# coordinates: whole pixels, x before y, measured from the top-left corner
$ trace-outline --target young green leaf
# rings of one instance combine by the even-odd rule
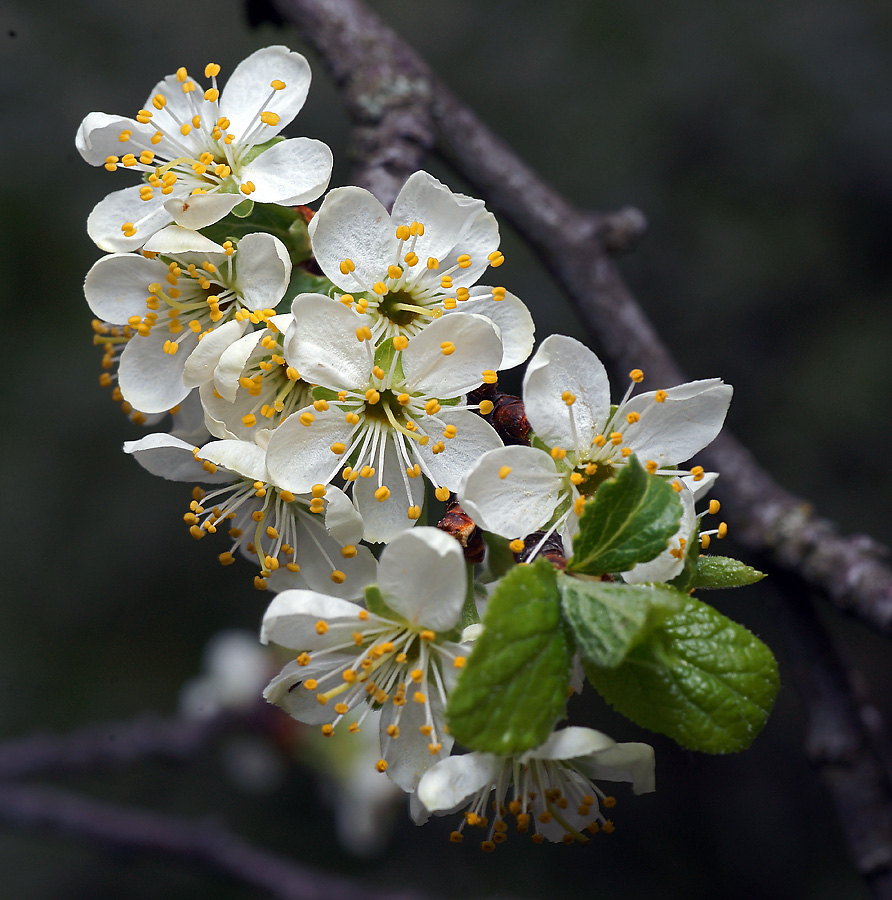
[[[593,500],[587,502],[579,523],[580,529],[573,541],[574,554],[567,567],[568,571],[590,575],[628,571],[637,563],[651,560],[666,548],[670,537],[677,531],[682,513],[681,503],[668,480],[648,474],[632,455],[614,479],[604,482],[598,489]]]
[[[484,620],[484,628],[449,699],[447,717],[451,733],[459,742],[473,749],[507,755],[519,754],[538,746],[546,740],[565,708],[572,658],[572,640],[561,617],[560,600],[554,568],[541,558],[531,565],[516,566],[500,582],[491,596]]]
[[[620,666],[610,669],[584,664],[588,678],[611,706],[638,724],[671,737],[684,747],[710,753],[727,753],[745,749],[763,728],[779,687],[778,667],[770,649],[741,625],[733,622],[710,606],[690,597],[682,610],[666,620],[646,641],[632,650]]]
[[[735,559],[717,556],[701,555],[691,583],[692,588],[701,590],[730,588],[753,584],[763,579],[765,574]]]
[[[671,614],[678,612],[684,605],[686,596],[675,589],[664,585],[631,585],[615,582],[590,581],[560,574],[558,580],[564,615],[573,632],[577,647],[584,660],[596,666],[610,668],[618,666],[630,651]]]

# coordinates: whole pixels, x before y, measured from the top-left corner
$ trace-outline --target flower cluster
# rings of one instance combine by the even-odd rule
[[[719,434],[732,395],[718,378],[636,393],[644,374],[636,369],[619,404],[612,404],[606,370],[592,352],[571,337],[549,336],[532,356],[535,326],[524,303],[493,277],[503,263],[497,222],[482,201],[456,193],[423,170],[410,176],[389,212],[371,193],[352,185],[328,191],[332,153],[319,141],[281,136],[307,98],[311,72],[303,56],[278,45],[254,52],[218,89],[219,64],[209,63],[202,83],[182,68],[157,84],[133,118],[90,113],[77,131],[77,148],[88,163],[137,172],[141,180],[100,200],[88,219],[88,233],[106,254],[88,271],[84,288],[103,355],[101,378],[134,421],[153,429],[123,448],[153,475],[194,484],[183,521],[196,540],[222,532],[219,562],[231,566],[240,554],[255,563],[254,586],[275,594],[263,619],[261,640],[289,650],[293,657],[265,689],[266,698],[328,737],[376,724],[380,749],[374,768],[410,796],[414,819],[466,809],[451,839],[460,841],[467,826],[481,828],[486,851],[507,838],[508,821],[537,840],[579,840],[614,827],[603,811],[615,803],[596,782],[628,781],[636,793],[653,790],[653,750],[644,743],[619,744],[589,727],[558,728],[568,693],[582,689],[581,673],[614,703],[616,679],[686,615],[703,615],[688,593],[711,584],[698,552],[726,527],[703,531],[695,507],[718,476],[685,463]],[[509,438],[498,415],[498,373],[528,361],[521,399],[531,431],[525,441]],[[631,709],[630,718],[680,738],[656,716]],[[745,584],[739,563],[722,576]],[[451,512],[434,528],[446,502]]]

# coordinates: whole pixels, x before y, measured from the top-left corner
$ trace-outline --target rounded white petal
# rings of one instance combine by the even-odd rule
[[[359,615],[363,608],[354,603],[312,590],[302,591],[292,590],[278,593],[265,612],[262,623],[260,639],[262,643],[275,643],[287,648],[300,651],[310,648],[319,648],[339,639],[330,630],[321,634],[317,628],[317,623],[323,620],[330,625],[335,620],[360,623]],[[369,612],[367,622],[380,622],[379,618]]]
[[[104,165],[108,156],[121,157],[135,149],[129,141],[120,142],[120,135],[126,130],[137,136],[143,144],[147,143],[155,132],[155,127],[142,125],[130,118],[97,112],[92,112],[86,116],[79,126],[75,140],[76,148],[84,160],[92,166]]]
[[[153,134],[157,129],[175,136],[176,144],[168,138],[162,139],[159,144],[152,147],[158,154],[171,159],[184,155],[181,148],[189,149],[196,159],[202,151],[202,132],[194,129],[189,136],[183,136],[180,131],[181,123],[188,122],[195,114],[199,114],[205,123],[215,119],[214,113],[215,107],[203,99],[204,90],[201,84],[190,74],[190,80],[196,83],[197,89],[191,93],[183,92],[183,84],[174,73],[156,83],[142,107],[153,114],[148,126]],[[160,111],[155,108],[152,101],[159,93],[165,98],[166,104]]]
[[[343,454],[332,453],[331,446],[336,443],[345,443],[348,447],[352,426],[345,421],[344,413],[333,404],[327,411],[317,412],[312,405],[293,413],[278,426],[270,439],[267,451],[267,464],[270,477],[277,486],[298,493],[307,493],[317,484],[327,484],[338,470],[343,460]],[[305,412],[314,415],[314,421],[308,426],[303,425],[299,417]]]
[[[492,321],[482,316],[462,313],[442,317],[432,322],[412,338],[401,356],[406,385],[410,392],[420,392],[436,398],[453,398],[473,390],[482,383],[484,370],[497,370],[503,355],[502,344],[497,328]],[[442,344],[454,345],[454,351],[448,356],[444,354]]]
[[[306,513],[299,516],[295,560],[300,567],[300,573],[309,588],[329,595],[351,600],[361,598],[367,585],[374,583],[377,564],[370,550],[363,546],[355,547],[356,556],[344,557],[341,551],[345,545],[328,534],[320,517],[314,514]],[[345,577],[341,584],[333,580],[332,573],[336,571],[341,572]],[[290,574],[285,567],[281,567],[271,578],[282,572]]]
[[[196,231],[189,229],[177,224],[172,224],[156,232],[146,243],[144,249],[148,251],[170,255],[184,253],[225,253],[223,247]]]
[[[551,335],[542,343],[529,363],[523,385],[523,397],[526,416],[536,435],[548,445],[562,447],[568,450],[576,448],[570,421],[571,408],[579,448],[588,449],[594,436],[599,433],[608,416],[610,407],[610,393],[608,377],[604,366],[595,354],[579,341],[563,335]],[[562,398],[564,391],[569,391],[577,398],[570,409]]]
[[[340,542],[342,546],[350,544],[356,544],[362,539],[364,527],[362,519],[358,512],[344,492],[338,488],[330,486],[326,489],[325,502],[325,527],[334,539]]]
[[[399,535],[385,547],[381,555],[378,576],[378,584],[389,606],[413,625],[439,631],[451,629],[458,624],[465,599],[467,576],[463,552],[457,539],[439,529],[431,527],[418,527]]]
[[[351,186],[332,190],[328,193],[316,215],[309,224],[309,232],[316,261],[324,273],[335,285],[349,292],[369,289],[386,275],[388,265],[394,261],[399,244],[390,215],[372,194],[360,188]],[[341,274],[340,265],[345,259],[351,259],[355,266],[355,276]]]
[[[200,446],[208,440],[209,434],[204,422],[204,412],[199,395],[199,391],[193,389],[183,401],[170,411],[173,423],[170,434],[194,445]]]
[[[310,725],[317,725],[332,721],[334,714],[330,705],[321,705],[316,698],[316,692],[308,690],[303,686],[304,682],[312,678],[317,679],[330,671],[333,665],[346,669],[350,664],[351,658],[345,654],[339,653],[327,658],[325,666],[312,664],[302,667],[295,661],[290,662],[267,686],[262,693],[266,700],[279,706],[295,719]]]
[[[203,469],[202,463],[195,459],[195,446],[169,434],[155,433],[146,436],[139,440],[126,442],[123,446],[124,452],[132,455],[142,467],[152,474],[173,481],[213,483],[228,483],[234,481],[232,473],[220,470],[212,474]]]
[[[255,143],[264,142],[274,136],[291,122],[305,103],[311,80],[310,66],[304,56],[280,44],[259,49],[239,63],[226,82],[219,101],[220,113],[230,120],[229,131],[239,139],[256,124],[258,113],[271,110],[281,118],[276,126],[265,126]],[[270,85],[274,79],[285,83],[285,89],[273,92]]]
[[[222,440],[208,443],[200,450],[199,457],[226,468],[246,478],[258,481],[266,481],[267,477],[265,462],[265,451],[254,443],[240,440]]]
[[[494,754],[477,752],[473,752],[460,756],[453,756],[440,762],[425,773],[418,784],[417,795],[422,804],[431,812],[451,812],[459,808],[469,799],[495,780],[503,763],[501,758]]]
[[[625,442],[641,460],[654,460],[660,464],[675,464],[687,460],[714,440],[721,429],[733,394],[733,388],[718,379],[708,379],[688,383],[668,389],[666,399],[660,403],[654,402],[655,391],[632,397],[616,414],[619,422],[630,412],[637,412],[641,414],[640,422],[625,430]]]
[[[697,503],[709,493],[719,477],[719,473],[713,472],[705,472],[701,478],[697,479],[693,476],[682,476],[680,479],[685,486],[687,488],[693,492],[694,503]]]
[[[164,353],[163,348],[164,342],[177,336],[169,333],[163,324],[159,324],[145,337],[138,335],[130,339],[122,354],[119,367],[119,387],[124,398],[136,409],[145,413],[165,412],[180,403],[192,390],[183,384],[183,372],[186,359],[198,343],[197,335],[190,332],[180,343],[178,351],[174,354]]]
[[[213,374],[215,388],[222,398],[230,403],[234,402],[239,388],[239,379],[249,358],[266,333],[262,328],[248,332],[233,342],[221,353]]]
[[[608,749],[616,746],[616,742],[608,736],[593,729],[576,726],[570,726],[554,732],[542,745],[524,754],[520,759],[524,763],[532,759],[551,760],[571,759]]]
[[[278,142],[261,153],[239,172],[240,183],[253,182],[255,189],[249,196],[255,202],[294,206],[310,202],[321,196],[329,185],[334,158],[330,149],[324,142],[308,138],[294,138]]]
[[[503,357],[498,368],[503,370],[512,368],[526,361],[532,351],[534,343],[535,326],[531,315],[525,304],[515,295],[506,291],[503,300],[497,301],[493,300],[492,288],[484,286],[476,286],[470,290],[470,298],[457,306],[456,311],[481,315],[493,321],[498,327],[503,346]]]
[[[511,446],[490,451],[483,456],[467,477],[459,491],[459,503],[481,528],[508,538],[522,537],[543,527],[552,516],[561,498],[562,481],[558,478],[554,460],[545,452],[531,447]]]
[[[246,306],[254,311],[274,307],[280,302],[287,288],[291,276],[292,264],[286,247],[280,239],[267,233],[250,233],[240,239],[234,259],[237,290]]]
[[[631,782],[634,794],[638,794],[655,791],[655,761],[653,748],[647,744],[634,742],[616,744],[587,758],[577,758],[573,764],[592,780],[602,780]]]
[[[438,487],[442,486],[457,492],[467,474],[486,452],[503,447],[499,434],[482,418],[469,410],[452,410],[444,406],[435,417],[425,417],[418,420],[419,431],[430,435],[430,440],[426,446],[414,446],[416,455],[425,462]],[[442,437],[443,427],[452,425],[457,431],[452,439]],[[441,452],[435,454],[432,449],[438,441],[445,447]]]
[[[372,363],[365,343],[357,340],[356,329],[366,324],[367,320],[339,302],[320,294],[301,294],[292,303],[293,322],[286,333],[284,343],[284,355],[290,365],[294,366],[305,381],[335,390],[352,389],[367,385],[371,375]]]
[[[101,249],[111,252],[126,252],[139,248],[157,231],[171,222],[173,218],[165,208],[165,197],[159,193],[147,201],[141,200],[139,184],[112,193],[99,201],[88,216],[87,229],[89,236]],[[132,222],[136,230],[132,237],[126,237],[121,227]]]
[[[243,334],[248,322],[233,319],[207,333],[199,340],[198,344],[186,360],[183,373],[183,381],[187,388],[197,387],[211,380],[222,353]]]
[[[144,316],[148,310],[146,303],[149,284],[163,280],[167,273],[167,266],[157,260],[150,260],[138,254],[127,253],[108,255],[97,261],[88,272],[84,284],[85,297],[91,310],[98,318],[113,324],[123,324],[132,316]]]
[[[173,196],[165,201],[164,207],[169,217],[185,229],[196,230],[206,227],[220,220],[245,198],[240,194],[218,192],[204,194]]]

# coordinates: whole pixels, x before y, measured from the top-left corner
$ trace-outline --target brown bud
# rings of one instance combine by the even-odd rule
[[[484,557],[485,547],[481,531],[456,500],[454,495],[450,495],[447,505],[446,513],[439,523],[437,527],[456,538],[462,546],[466,560],[471,563],[481,563]]]
[[[531,534],[524,538],[524,549],[517,556],[519,562],[532,562],[534,558],[544,557],[556,568],[560,570],[566,569],[567,560],[564,554],[562,539],[557,533],[552,533],[544,542],[539,550],[533,555],[543,538],[545,532],[539,531]]]

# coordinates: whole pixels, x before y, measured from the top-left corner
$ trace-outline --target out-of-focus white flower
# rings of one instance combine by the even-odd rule
[[[630,781],[636,794],[654,791],[654,752],[649,745],[641,743],[618,743],[598,731],[580,727],[569,727],[556,732],[541,746],[515,758],[477,751],[443,760],[426,772],[418,785],[417,798],[424,810],[440,814],[466,809],[461,823],[449,838],[454,842],[461,842],[466,825],[483,829],[486,836],[481,845],[486,852],[507,839],[509,813],[514,816],[517,832],[528,833],[532,825],[534,842],[544,840],[587,843],[589,839],[583,832],[612,831],[614,824],[601,813],[601,807],[610,808],[616,803],[596,786],[595,780]],[[416,806],[416,821],[423,822],[427,816]],[[495,794],[491,811],[489,800],[493,790]]]
[[[499,247],[498,224],[481,201],[453,192],[427,172],[419,171],[408,178],[389,214],[373,195],[358,187],[337,188],[329,192],[309,226],[314,254],[320,267],[337,288],[339,298],[366,316],[365,323],[371,330],[373,344],[398,335],[412,337],[433,320],[454,310],[482,315],[492,320],[500,329],[504,356],[495,368],[511,368],[526,360],[533,347],[534,323],[524,303],[502,287],[489,287],[475,284],[489,266],[498,267],[504,260]]]
[[[278,136],[304,106],[311,78],[307,59],[283,46],[272,46],[257,51],[237,65],[221,93],[216,83],[220,65],[210,64],[204,69],[211,86],[205,90],[183,67],[157,84],[135,119],[92,112],[80,123],[75,146],[87,162],[114,171],[119,167],[143,173],[144,184],[111,193],[94,208],[88,220],[88,232],[97,245],[107,251],[128,251],[142,246],[157,231],[172,222],[197,230],[218,221],[245,199],[289,206],[308,202],[320,196],[328,185],[332,164],[332,153],[324,143],[306,138],[282,140]]]
[[[380,736],[383,755],[376,766],[404,790],[413,791],[421,775],[433,762],[449,754],[453,741],[444,728],[445,692],[464,663],[468,648],[444,637],[457,629],[465,597],[466,569],[461,547],[454,538],[435,528],[424,527],[400,534],[382,552],[378,573],[378,589],[392,613],[378,614],[353,603],[311,591],[286,591],[277,595],[264,616],[261,639],[295,650],[298,654],[266,688],[264,695],[300,721],[322,726],[322,733],[329,736],[350,711],[360,705],[381,707]],[[353,731],[364,721],[362,716],[348,727]]]

